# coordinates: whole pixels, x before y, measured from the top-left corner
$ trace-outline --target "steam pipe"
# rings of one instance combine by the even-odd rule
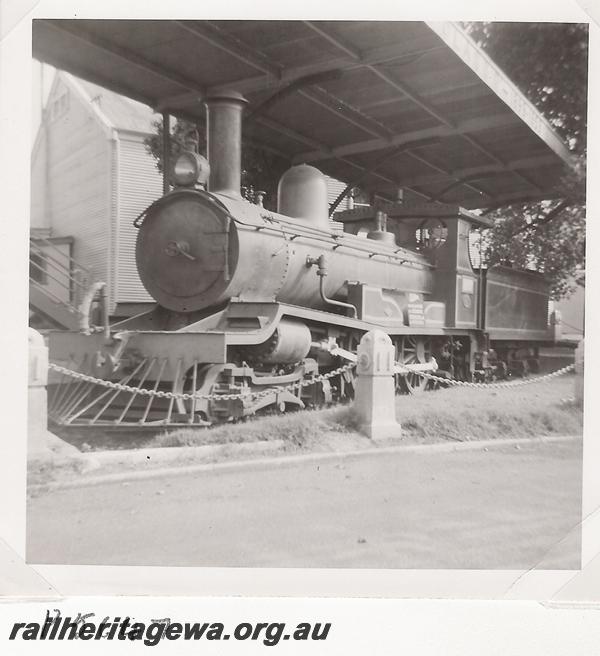
[[[211,171],[208,186],[209,190],[215,192],[228,192],[239,196],[241,185],[241,159],[242,117],[243,107],[247,101],[239,93],[229,90],[223,90],[208,97],[205,101],[207,112],[207,153]]]
[[[86,334],[91,334],[95,329],[90,324],[92,304],[96,298],[100,299],[102,322],[102,330],[105,340],[109,340],[111,336],[110,329],[108,300],[108,296],[105,282],[99,281],[91,286],[87,291],[78,309],[80,314],[79,325],[80,331]]]
[[[325,304],[352,310],[352,318],[357,318],[357,311],[355,306],[349,303],[346,303],[329,298],[326,294],[324,285],[325,278],[328,274],[326,258],[322,253],[319,257],[315,258],[308,256],[305,264],[309,267],[314,265],[318,266],[317,273],[320,279],[319,284],[319,291],[322,300]]]

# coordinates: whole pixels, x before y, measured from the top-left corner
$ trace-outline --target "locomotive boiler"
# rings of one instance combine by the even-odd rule
[[[272,301],[328,311],[341,311],[356,317],[356,308],[348,300],[352,286],[359,283],[385,290],[408,292],[429,296],[433,289],[432,267],[423,255],[397,246],[391,233],[375,230],[364,239],[331,226],[327,213],[327,191],[324,176],[311,166],[302,165],[291,169],[283,176],[279,188],[279,207],[287,208],[287,214],[270,212],[261,207],[222,192],[205,193],[197,190],[175,190],[153,206],[140,226],[136,252],[138,271],[145,288],[162,307],[180,313],[192,313],[219,306],[235,298],[237,302],[261,302]],[[402,307],[390,296],[386,301],[387,317],[397,319],[402,316]],[[309,208],[302,207],[300,190],[311,203]],[[288,198],[289,194],[295,196],[293,205]],[[357,280],[350,280],[353,271]]]
[[[354,352],[362,335],[374,327],[384,329],[395,343],[397,360],[404,364],[424,363],[435,356],[447,377],[469,378],[488,367],[491,356],[505,374],[535,366],[536,346],[551,339],[547,326],[547,290],[541,275],[502,268],[474,270],[469,254],[469,235],[473,228],[487,224],[485,219],[465,211],[429,209],[430,218],[397,203],[345,213],[343,222],[330,220],[325,178],[317,169],[303,164],[290,168],[279,181],[277,213],[240,196],[243,98],[234,92],[224,91],[206,99],[208,162],[194,152],[184,152],[173,167],[173,190],[153,203],[139,219],[136,259],[140,279],[157,304],[153,310],[89,334],[53,333],[50,337],[51,360],[108,383],[99,388],[85,378],[78,389],[65,390],[65,381],[56,376],[52,382],[50,416],[58,423],[74,425],[172,425],[219,421],[251,415],[266,408],[289,409],[341,400],[353,394],[353,373],[347,369],[327,379],[320,374],[338,370],[345,360],[338,353]],[[398,388],[411,392],[424,390],[428,381],[415,373],[398,376]]]

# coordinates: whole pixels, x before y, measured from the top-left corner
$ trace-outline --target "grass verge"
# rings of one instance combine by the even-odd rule
[[[583,433],[583,411],[571,399],[573,392],[573,377],[567,376],[546,382],[504,389],[453,388],[411,397],[410,402],[404,402],[402,397],[397,398],[397,415],[405,433],[421,441],[452,440],[467,440],[556,435],[573,435]]]
[[[568,376],[546,382],[503,390],[458,388],[445,389],[413,396],[396,396],[396,416],[402,427],[402,438],[408,443],[429,443],[451,440],[463,441],[469,440],[552,435],[581,434],[583,419],[582,410],[569,400],[573,390],[573,378]],[[342,442],[348,448],[353,442],[357,445],[365,439],[358,434],[358,422],[350,405],[318,411],[304,411],[278,416],[265,416],[238,423],[230,423],[207,429],[181,429],[152,438],[146,446],[193,446],[279,439],[285,440],[291,449],[306,449],[323,448],[327,442],[332,449]]]

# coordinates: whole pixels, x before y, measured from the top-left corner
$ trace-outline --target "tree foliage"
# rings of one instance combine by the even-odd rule
[[[550,282],[552,296],[556,299],[570,294],[577,284],[583,284],[585,263],[585,175],[587,108],[587,73],[588,41],[587,26],[582,24],[538,23],[469,23],[465,26],[471,35],[548,120],[573,153],[574,168],[565,175],[557,192],[558,200],[512,205],[498,209],[487,215],[495,220],[495,225],[486,236],[488,264],[507,263],[517,267],[542,271]]]
[[[267,208],[276,209],[277,185],[279,179],[290,164],[271,154],[248,143],[244,143],[242,154],[241,194],[249,200],[254,201],[256,192],[261,191],[266,193],[264,203]],[[171,127],[170,142],[170,161],[174,162],[179,154],[186,148],[195,147],[198,153],[206,156],[206,141],[204,128],[184,119],[176,119]],[[162,121],[154,122],[155,132],[146,138],[145,143],[146,149],[156,160],[156,165],[159,171],[163,173],[162,148],[163,128]]]
[[[586,24],[568,23],[529,23],[484,22],[466,24],[472,38],[489,54],[491,58],[527,96],[545,116],[575,154],[585,154],[586,144],[587,90],[588,29]]]
[[[205,155],[205,142],[203,131],[191,122],[177,119],[171,127],[170,134],[170,161],[174,162],[178,156],[192,140],[196,140],[198,152]],[[145,146],[147,151],[155,158],[158,171],[162,174],[164,170],[164,166],[162,149],[163,133],[163,125],[162,120],[158,120],[153,123],[154,132],[145,139]]]

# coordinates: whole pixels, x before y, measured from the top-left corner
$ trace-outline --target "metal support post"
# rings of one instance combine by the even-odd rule
[[[163,194],[167,194],[170,190],[170,183],[169,179],[170,175],[170,115],[166,112],[162,112],[162,151],[163,173]]]

